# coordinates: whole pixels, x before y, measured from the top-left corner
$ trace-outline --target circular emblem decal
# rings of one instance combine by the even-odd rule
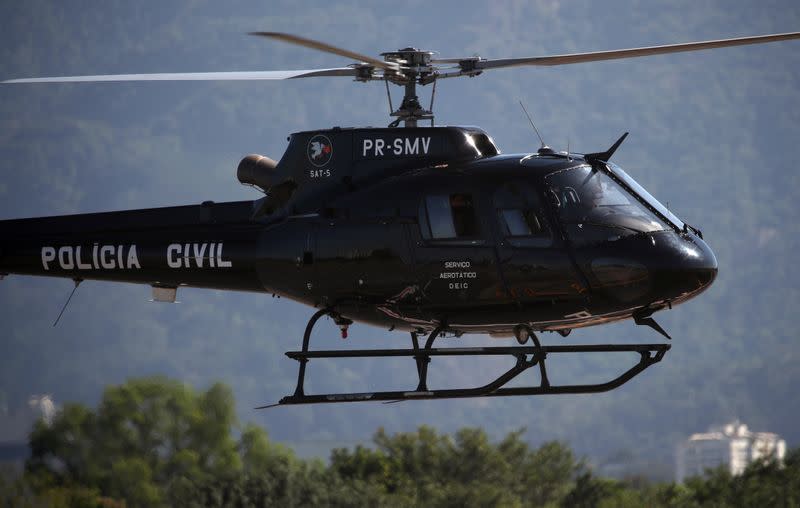
[[[307,156],[312,165],[318,167],[322,167],[328,164],[332,156],[332,143],[326,135],[317,134],[309,140],[307,148]]]

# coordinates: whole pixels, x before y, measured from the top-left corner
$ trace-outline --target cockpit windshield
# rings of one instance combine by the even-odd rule
[[[665,230],[669,227],[658,215],[649,209],[625,188],[602,170],[583,165],[554,173],[545,178],[560,220],[573,242],[588,244],[617,240],[627,236]]]
[[[618,166],[608,161],[607,165],[610,171],[620,179],[630,188],[659,212],[663,215],[679,229],[683,229],[684,223],[667,208],[663,205],[624,171]]]

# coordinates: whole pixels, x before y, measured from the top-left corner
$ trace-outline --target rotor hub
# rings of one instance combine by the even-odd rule
[[[399,64],[406,68],[425,67],[430,66],[431,60],[434,53],[430,51],[421,50],[412,47],[408,47],[392,52],[385,52],[381,54],[385,61]]]

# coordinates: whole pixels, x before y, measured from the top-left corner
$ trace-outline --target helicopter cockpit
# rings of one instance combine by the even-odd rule
[[[683,223],[619,168],[615,166],[607,172],[588,165],[580,165],[550,174],[545,179],[550,196],[560,221],[568,236],[580,245],[589,245],[618,240],[630,236],[668,230],[672,228],[680,229]],[[632,187],[632,192],[625,186]]]

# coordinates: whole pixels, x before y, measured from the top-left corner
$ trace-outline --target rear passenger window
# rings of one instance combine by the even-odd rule
[[[476,215],[471,194],[457,193],[459,194],[440,194],[426,196],[420,206],[420,224],[422,236],[427,239],[452,239],[473,238],[479,235]]]

